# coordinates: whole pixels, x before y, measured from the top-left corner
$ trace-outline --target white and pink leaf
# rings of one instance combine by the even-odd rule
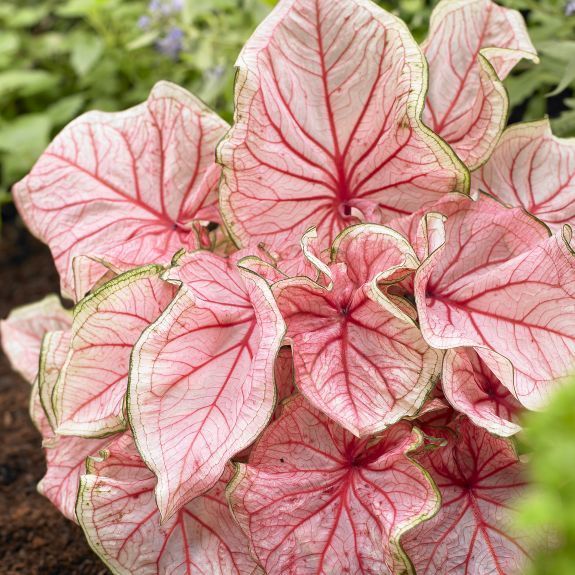
[[[236,123],[219,147],[219,159],[224,168],[221,189],[222,215],[230,232],[243,248],[261,243],[279,254],[294,247],[306,230],[315,225],[321,244],[329,244],[344,227],[362,221],[380,223],[432,203],[451,190],[467,190],[467,171],[446,145],[423,125],[421,118],[426,87],[426,69],[423,55],[403,23],[368,0],[289,0],[282,2],[260,26],[244,47],[237,62],[239,71],[236,87]]]
[[[464,202],[447,216],[445,245],[434,252],[418,270],[415,279],[415,294],[422,332],[427,342],[434,347],[446,349],[464,346],[489,349],[510,361],[514,369],[513,395],[526,407],[536,409],[544,405],[552,388],[575,367],[575,323],[573,299],[575,295],[575,256],[570,246],[571,232],[568,227],[560,234],[550,237],[545,226],[521,210],[507,208],[483,195],[477,202]]]
[[[42,339],[47,332],[69,328],[71,321],[71,313],[63,308],[59,298],[55,295],[50,295],[35,303],[26,305],[12,310],[8,317],[0,322],[0,335],[2,343],[2,349],[10,361],[12,368],[20,373],[29,383],[33,383],[37,375]]]
[[[448,350],[444,357],[442,372],[442,388],[447,399],[454,408],[468,416],[474,424],[500,436],[510,436],[520,431],[519,416],[522,406],[513,396],[510,389],[514,389],[514,376],[513,369],[509,361],[489,350],[483,349],[478,353],[472,348],[457,348]]]
[[[491,0],[443,0],[435,8],[431,17],[429,35],[422,47],[429,64],[429,88],[424,116],[424,120],[429,127],[450,144],[470,170],[475,170],[488,160],[507,122],[508,103],[507,94],[502,82],[521,58],[537,61],[537,53],[529,38],[521,13],[498,5]]]
[[[77,506],[78,518],[90,545],[115,575],[256,575],[257,565],[249,554],[247,538],[233,520],[224,495],[225,485],[232,475],[231,468],[227,467],[222,477],[211,490],[189,503],[167,522],[161,523],[154,497],[155,477],[142,461],[130,435],[125,433],[88,462],[88,473],[82,477]]]
[[[529,558],[530,536],[515,531],[513,520],[513,510],[526,485],[524,465],[520,463],[513,446],[509,440],[494,437],[484,430],[475,426],[468,420],[463,420],[458,427],[457,434],[447,434],[447,446],[428,451],[418,459],[436,483],[441,494],[442,503],[439,512],[430,520],[417,526],[403,537],[403,545],[413,564],[417,575],[456,575],[477,574],[510,575],[523,573]]]
[[[173,285],[160,278],[165,270],[162,266],[151,265],[127,272],[106,283],[76,306],[71,332],[70,349],[52,395],[52,400],[56,415],[58,433],[62,435],[78,435],[86,437],[100,437],[123,430],[127,424],[124,414],[124,399],[127,389],[131,353],[134,345],[144,330],[158,318],[171,301],[176,290]]]
[[[64,295],[74,295],[72,260],[77,255],[97,256],[111,263],[123,262],[129,267],[155,263],[169,264],[173,254],[182,247],[199,248],[192,226],[194,221],[219,221],[216,190],[220,171],[214,161],[215,145],[227,130],[227,124],[187,91],[166,81],[155,86],[146,102],[127,111],[116,113],[90,112],[75,120],[60,133],[40,158],[28,176],[14,187],[13,194],[20,213],[32,233],[50,246],[60,276]]]
[[[288,401],[279,419],[268,428],[251,453],[248,464],[238,464],[238,470],[229,488],[229,498],[235,517],[249,536],[252,549],[268,575],[282,575],[288,573],[311,575],[338,573],[385,573],[404,572],[408,563],[400,544],[402,534],[436,512],[439,500],[434,487],[423,470],[411,460],[409,454],[421,445],[422,437],[405,422],[395,425],[376,438],[359,440],[329,419],[299,396]]]
[[[128,400],[129,415],[138,448],[147,464],[158,477],[156,495],[163,518],[168,518],[189,501],[211,488],[223,473],[227,461],[252,443],[268,423],[273,411],[275,395],[273,371],[275,359],[280,347],[285,327],[267,283],[254,273],[237,266],[235,259],[225,259],[208,252],[200,251],[182,256],[169,274],[173,281],[181,284],[180,291],[161,317],[146,330],[134,349]]]
[[[415,414],[420,408],[438,376],[441,354],[427,345],[413,319],[415,311],[407,301],[391,300],[379,285],[398,281],[417,266],[417,259],[406,240],[388,228],[371,224],[347,228],[333,243],[331,263],[324,268],[332,283],[326,288],[307,278],[292,278],[273,284],[273,291],[287,326],[286,336],[293,349],[295,378],[299,389],[312,404],[355,435],[364,436],[378,432],[403,417]]]
[[[548,119],[543,121],[515,125],[505,131],[488,163],[479,171],[473,175],[472,184],[473,193],[477,194],[480,190],[489,193],[512,206],[522,207],[542,220],[554,230],[559,231],[564,224],[575,223],[575,205],[573,198],[575,191],[575,140],[558,138],[553,136]]]

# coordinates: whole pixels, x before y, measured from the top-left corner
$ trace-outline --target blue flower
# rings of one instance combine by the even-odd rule
[[[204,72],[207,79],[219,80],[223,78],[225,74],[226,69],[224,65],[219,65],[208,69]]]
[[[566,16],[570,16],[575,15],[575,0],[571,0],[566,4],[565,11]]]
[[[151,0],[149,4],[149,10],[151,13],[156,14],[162,11],[163,4],[162,0]]]
[[[150,27],[151,23],[151,18],[147,15],[143,15],[139,18],[138,23],[138,27],[144,30],[148,29]]]
[[[184,3],[184,0],[151,0],[148,7],[149,11],[153,14],[159,16],[170,16],[182,11]]]
[[[158,51],[174,59],[177,59],[182,49],[184,33],[179,27],[173,26],[169,30],[165,36],[159,40],[156,44]]]

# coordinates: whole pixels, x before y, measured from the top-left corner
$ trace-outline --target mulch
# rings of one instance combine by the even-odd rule
[[[50,502],[37,493],[36,485],[45,473],[45,465],[40,436],[31,422],[28,412],[30,386],[18,375],[12,371],[5,356],[0,351],[0,575],[105,575],[109,573],[87,544],[80,528],[60,515]],[[47,294],[58,291],[58,279],[48,250],[28,233],[16,217],[4,223],[0,242],[0,318],[4,318],[13,307],[37,301]]]

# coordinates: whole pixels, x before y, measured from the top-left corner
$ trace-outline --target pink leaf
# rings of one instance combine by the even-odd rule
[[[506,209],[487,197],[483,197],[477,202],[462,202],[461,209],[449,215],[446,224],[446,242],[418,270],[415,280],[415,294],[422,332],[428,343],[436,348],[450,348],[466,346],[489,349],[509,360],[515,369],[513,394],[526,408],[537,409],[543,405],[554,381],[567,375],[575,366],[575,321],[572,299],[575,295],[575,258],[569,245],[570,231],[567,227],[564,234],[548,238],[546,228],[529,215],[517,209]]]
[[[126,423],[123,412],[123,402],[127,387],[131,349],[144,330],[157,319],[172,299],[176,290],[173,285],[162,280],[160,276],[165,270],[160,266],[148,266],[127,272],[105,284],[79,303],[75,308],[69,353],[53,393],[53,402],[57,417],[59,434],[98,437],[125,429]]]
[[[575,221],[575,204],[572,199],[575,192],[575,141],[553,137],[548,119],[543,121],[516,125],[506,130],[489,162],[473,176],[473,191],[483,190],[490,193],[513,206],[523,207],[528,211],[543,220],[555,230],[559,230],[563,224]]]
[[[52,502],[64,516],[76,522],[75,507],[80,477],[85,471],[85,461],[87,457],[96,453],[109,442],[109,438],[99,439],[87,439],[79,437],[61,437],[53,434],[53,425],[54,417],[49,392],[52,388],[65,360],[69,338],[69,332],[49,332],[43,339],[38,382],[32,387],[31,404],[31,417],[42,436],[46,459],[46,473],[38,485],[38,491]],[[42,392],[46,396],[41,402]]]
[[[258,253],[259,256],[246,257],[243,264],[252,271],[265,278],[270,285],[276,282],[290,277],[301,276],[308,277],[320,283],[322,274],[328,274],[325,261],[329,259],[329,244],[324,245],[323,251],[318,239],[316,227],[312,227],[303,234],[299,245],[294,244],[289,248],[282,249],[280,253],[267,250],[263,244],[257,245],[257,251],[252,248],[252,253]],[[249,248],[243,251],[250,253]],[[302,252],[305,257],[302,258]]]
[[[432,206],[417,211],[412,214],[395,219],[388,223],[388,227],[401,234],[409,241],[420,262],[424,261],[427,257],[445,242],[445,228],[443,224],[446,217],[440,212],[452,209],[452,206],[462,205],[469,200],[468,196],[464,196],[460,194],[446,194],[441,200]]]
[[[270,419],[274,404],[273,368],[285,328],[268,286],[262,278],[244,269],[238,269],[233,260],[226,260],[208,252],[196,252],[182,256],[171,273],[172,279],[182,285],[174,300],[161,317],[144,334],[134,349],[128,401],[129,414],[137,445],[145,461],[158,477],[156,495],[162,516],[167,519],[186,503],[213,486],[223,472],[227,460],[253,442]]]
[[[522,57],[538,62],[536,52],[529,38],[524,21],[519,12],[498,6],[490,0],[442,0],[432,13],[429,36],[423,46],[429,65],[429,91],[424,116],[425,123],[449,143],[471,170],[476,169],[488,159],[507,121],[508,99],[502,81]]]
[[[154,477],[140,458],[129,435],[125,434],[89,462],[88,474],[82,477],[77,509],[79,521],[92,548],[116,575],[252,575],[258,567],[249,554],[247,538],[233,521],[224,494],[225,485],[231,476],[231,469],[227,466],[223,476],[210,491],[185,506],[169,521],[160,526],[160,515],[154,499]]]
[[[227,129],[227,124],[186,91],[172,84],[161,82],[155,86],[146,102],[125,112],[111,113],[92,112],[81,117],[66,127],[45,152],[27,177],[14,187],[14,197],[21,215],[32,232],[50,247],[61,276],[63,293],[72,294],[72,258],[77,255],[93,255],[111,261],[119,260],[133,267],[144,264],[169,262],[173,254],[183,246],[194,249],[197,243],[191,228],[192,220],[218,220],[216,190],[220,170],[214,163],[215,145]]]
[[[416,230],[416,237],[409,235],[410,241],[416,243],[422,253],[427,258],[440,250],[444,257],[450,256],[446,277],[441,279],[447,284],[462,274],[479,273],[488,269],[528,250],[549,237],[549,232],[545,225],[520,209],[511,209],[483,193],[476,201],[459,194],[451,194],[446,196],[429,210],[421,210],[413,215],[413,222],[407,223],[411,218],[393,222],[401,233],[407,225]],[[430,234],[429,225],[421,222],[423,215],[429,220],[431,216],[433,226]],[[412,227],[415,222],[419,224],[418,228]]]
[[[42,437],[50,437],[54,434],[52,428],[42,405],[39,392],[38,379],[32,385],[29,403],[29,415],[34,425]]]
[[[481,356],[471,348],[457,348],[446,352],[443,363],[442,378],[443,390],[448,401],[460,412],[466,414],[475,425],[482,427],[492,433],[501,436],[510,436],[521,430],[517,420],[522,407],[508,389],[513,389],[513,368],[507,361],[488,350],[481,350]]]
[[[425,404],[415,417],[410,419],[415,421],[415,425],[427,435],[426,439],[434,439],[442,445],[441,437],[444,433],[446,428],[451,427],[456,420],[462,416],[452,408],[445,398],[442,387],[441,380],[436,385]]]
[[[445,207],[451,204],[468,200],[468,196],[453,193],[444,195],[442,199],[432,206],[418,210],[412,214],[394,219],[386,225],[407,238],[415,253],[419,262],[423,262],[428,256],[445,242],[445,231],[444,222],[446,217],[439,212]],[[414,274],[410,274],[402,281],[390,288],[390,292],[396,293],[403,296],[407,295],[412,296],[414,291],[413,286]]]
[[[48,295],[41,301],[14,309],[5,320],[0,321],[0,333],[3,350],[10,362],[13,369],[21,374],[29,383],[33,383],[38,371],[38,364],[42,339],[47,331],[66,329],[71,323],[71,314],[63,308],[58,297],[54,295]]]
[[[388,228],[374,225],[361,225],[346,229],[334,242],[331,265],[325,270],[333,279],[333,286],[325,288],[306,278],[293,278],[274,284],[273,291],[288,328],[286,335],[293,347],[295,376],[298,387],[310,402],[354,434],[362,436],[378,432],[403,417],[417,413],[438,375],[441,354],[429,347],[424,341],[412,317],[415,312],[407,301],[401,300],[402,310],[378,288],[378,281],[387,281],[395,275],[402,276],[416,265],[415,257],[408,243],[400,236]]]
[[[409,458],[408,454],[422,444],[421,435],[404,422],[390,428],[377,438],[361,440],[354,437],[309,405],[300,395],[288,402],[280,419],[268,428],[252,452],[248,465],[239,464],[237,473],[229,489],[229,497],[235,517],[249,535],[252,548],[268,575],[358,573],[403,573],[406,568],[406,559],[399,542],[402,533],[435,513],[439,502],[436,492],[424,471]]]
[[[75,508],[80,478],[86,471],[86,458],[95,454],[110,442],[110,438],[96,439],[88,439],[80,437],[58,437],[45,444],[46,463],[47,471],[38,485],[38,491],[52,502],[65,517],[77,523]]]
[[[510,513],[515,499],[521,496],[524,487],[523,470],[512,445],[508,440],[496,438],[467,421],[462,421],[457,438],[450,437],[448,446],[428,452],[419,461],[428,470],[441,492],[442,504],[438,513],[431,520],[417,526],[405,536],[403,542],[404,548],[414,565],[417,575],[463,575],[480,574],[507,575],[521,572],[527,558],[525,549],[526,537],[515,534]]]
[[[467,172],[442,141],[424,127],[420,119],[426,86],[425,58],[402,22],[366,0],[290,0],[282,2],[257,30],[240,54],[236,98],[236,123],[218,150],[224,169],[221,191],[222,214],[237,243],[244,246],[262,243],[279,253],[292,247],[307,228],[316,225],[320,242],[327,244],[347,225],[364,220],[378,223],[434,202],[447,191],[467,188]]]
[[[445,400],[442,393],[437,393],[440,383],[438,383],[432,392],[416,415],[405,418],[410,421],[418,421],[426,419],[428,417],[434,417],[439,413],[451,409],[449,405]]]

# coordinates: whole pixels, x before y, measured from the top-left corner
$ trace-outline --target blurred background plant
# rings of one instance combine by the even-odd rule
[[[575,571],[575,377],[571,382],[557,391],[547,409],[538,413],[531,412],[524,419],[524,431],[519,438],[521,451],[528,452],[530,474],[533,482],[527,496],[521,503],[521,513],[519,520],[522,527],[535,532],[551,532],[556,538],[556,547],[550,552],[541,553],[535,557],[534,566],[526,575],[572,575]]]
[[[120,110],[142,101],[156,81],[164,79],[178,83],[195,93],[227,119],[232,120],[233,64],[242,45],[258,23],[275,4],[277,0],[1,0],[0,5],[0,187],[0,203],[3,215],[13,215],[9,192],[11,185],[25,174],[56,132],[77,115],[89,109]],[[507,81],[512,107],[511,121],[530,120],[550,114],[556,135],[575,136],[575,0],[500,0],[501,4],[521,10],[525,16],[534,42],[541,55],[541,65],[522,63]],[[431,10],[438,0],[379,0],[379,4],[405,20],[418,40],[424,40]]]

